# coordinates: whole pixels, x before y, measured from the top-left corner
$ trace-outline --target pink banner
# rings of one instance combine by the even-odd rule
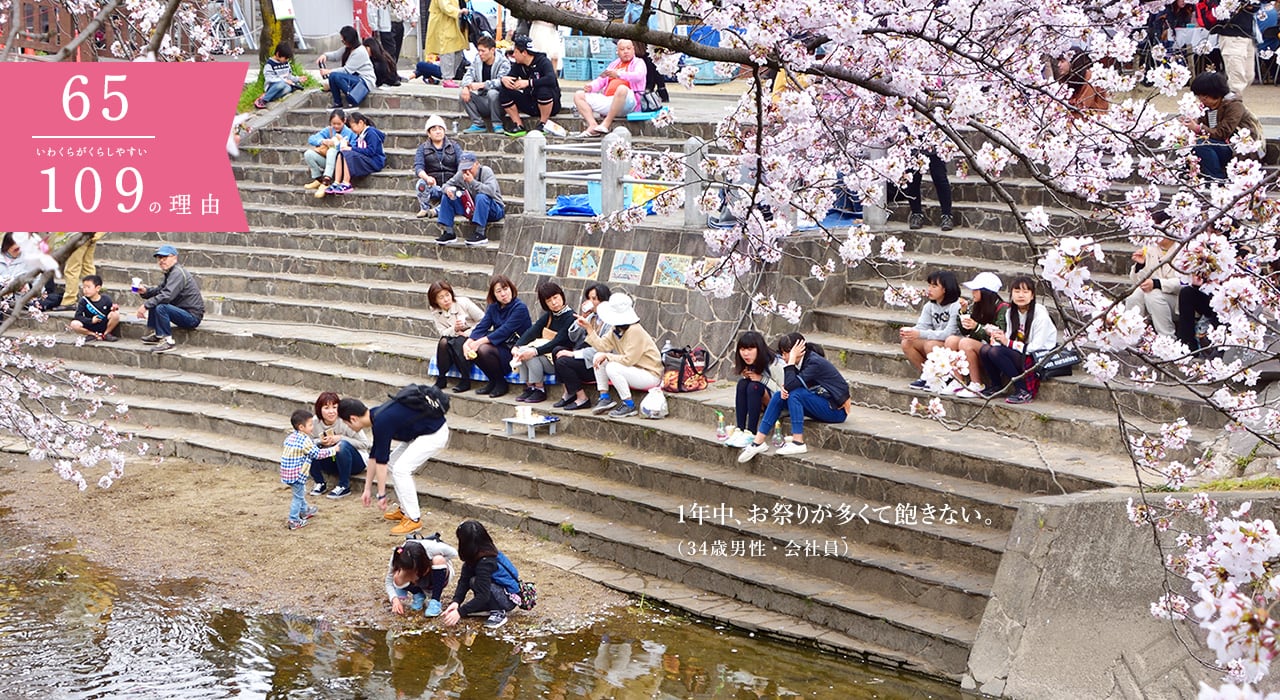
[[[7,160],[6,203],[0,210],[0,226],[3,230],[178,231],[247,231],[247,224],[226,147],[248,66],[243,63],[30,63],[0,63],[0,82],[21,98],[22,128],[17,131],[18,147]]]

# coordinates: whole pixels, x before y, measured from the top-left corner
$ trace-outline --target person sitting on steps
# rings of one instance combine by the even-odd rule
[[[341,28],[339,33],[344,46],[318,57],[317,62],[321,80],[327,80],[333,108],[338,109],[346,107],[346,102],[350,102],[351,107],[358,107],[368,93],[375,89],[377,77],[374,66],[367,50],[363,45],[355,28],[349,25]],[[332,70],[326,67],[330,60],[340,62],[340,67]],[[357,88],[358,82],[363,82],[363,87]]]
[[[497,177],[491,167],[479,165],[476,153],[463,152],[459,160],[457,173],[445,183],[438,213],[438,219],[442,231],[435,241],[440,244],[447,244],[457,239],[454,229],[455,219],[460,213],[467,216],[475,226],[475,230],[466,240],[466,245],[483,245],[488,243],[487,228],[491,223],[502,220],[505,215],[505,207]]]
[[[546,133],[553,117],[561,111],[561,92],[556,72],[551,60],[544,53],[534,52],[528,36],[517,36],[514,41],[515,47],[511,55],[512,63],[510,73],[501,79],[500,104],[513,127],[507,131],[508,136],[517,137],[527,135],[520,114],[525,113],[537,116],[539,123],[538,130]],[[551,132],[558,136],[565,135],[563,127],[554,126]]]
[[[603,283],[593,283],[584,289],[584,300],[580,310],[581,319],[575,319],[568,332],[568,336],[573,345],[572,349],[562,348],[556,353],[555,374],[564,388],[564,396],[552,406],[570,411],[587,409],[591,403],[582,385],[596,381],[592,361],[596,351],[587,341],[588,327],[594,328],[599,336],[606,333],[594,311],[598,305],[609,300],[611,296],[611,289]]]
[[[156,345],[151,352],[165,352],[175,347],[171,326],[193,330],[201,323],[205,310],[203,298],[196,279],[178,263],[178,251],[172,245],[163,244],[155,251],[154,256],[165,277],[157,287],[139,286],[138,293],[144,302],[137,308],[137,318],[147,318],[147,325],[151,332],[142,338],[142,342]]]
[[[545,377],[555,371],[553,359],[557,351],[571,347],[568,331],[575,321],[573,309],[566,303],[564,291],[560,285],[551,281],[544,281],[536,287],[538,300],[544,311],[543,315],[521,335],[513,349],[513,364],[517,364],[521,379],[527,388],[515,401],[526,403],[540,403],[546,399]]]
[[[339,148],[333,184],[326,189],[316,189],[315,198],[321,198],[328,194],[340,195],[350,193],[353,189],[351,183],[353,178],[364,177],[382,170],[385,166],[386,158],[383,146],[386,135],[375,126],[373,120],[359,112],[353,112],[349,120],[357,140]]]
[[[963,286],[973,292],[973,300],[967,309],[961,309],[957,334],[949,336],[944,344],[947,349],[964,352],[970,373],[964,375],[957,371],[949,385],[953,394],[962,398],[979,398],[986,387],[979,357],[980,349],[991,339],[987,327],[1004,328],[1010,304],[1002,300],[999,294],[1003,283],[993,272],[981,272]]]
[[[725,441],[725,446],[743,448],[750,444],[758,429],[762,413],[768,405],[773,393],[783,388],[785,379],[783,362],[768,346],[764,336],[759,331],[747,331],[737,340],[734,366],[735,374],[739,375],[735,395],[735,428]]]
[[[470,64],[462,82],[460,100],[464,110],[471,120],[471,124],[463,133],[483,133],[487,131],[486,120],[492,125],[492,132],[500,134],[504,132],[500,94],[502,79],[511,71],[511,64],[506,55],[497,51],[494,39],[483,35],[475,44],[479,59]]]
[[[630,296],[622,293],[612,294],[610,300],[599,304],[595,310],[600,322],[608,328],[597,333],[585,316],[579,316],[578,321],[588,328],[588,341],[597,352],[592,359],[596,382],[601,395],[593,410],[594,415],[607,412],[610,418],[622,418],[638,414],[638,407],[632,397],[632,390],[645,391],[661,385],[663,369],[661,353],[650,334],[641,325]],[[618,398],[617,402],[611,397],[610,383]]]
[[[321,129],[308,139],[308,147],[303,154],[304,160],[309,167],[313,180],[303,187],[309,190],[323,190],[332,184],[340,147],[356,141],[357,136],[346,123],[346,115],[343,109],[334,109],[329,114],[329,126]]]
[[[436,217],[438,213],[437,206],[443,195],[443,185],[457,173],[460,159],[463,151],[460,145],[446,136],[445,122],[439,115],[431,115],[426,122],[425,129],[427,140],[420,144],[415,154],[414,171],[416,176],[415,187],[420,209],[416,216],[420,218]]]
[[[81,295],[77,303],[73,319],[69,325],[69,330],[87,337],[86,342],[96,340],[114,342],[119,339],[114,332],[120,320],[119,308],[109,296],[101,293],[102,279],[97,275],[86,275],[81,282]]]
[[[647,67],[643,60],[637,59],[634,45],[630,40],[622,39],[617,42],[617,57],[596,79],[574,94],[574,103],[586,124],[586,129],[580,133],[580,137],[598,137],[608,133],[614,119],[621,119],[638,108],[640,95],[644,93],[648,75]],[[596,114],[602,115],[602,121],[597,125]]]
[[[483,313],[476,304],[466,297],[456,296],[453,288],[447,281],[441,280],[431,284],[428,290],[428,303],[432,310],[432,317],[439,339],[436,352],[436,360],[438,371],[435,387],[446,389],[448,372],[456,367],[461,377],[453,390],[456,394],[471,390],[472,363],[465,357],[463,347],[471,330],[483,317]]]
[[[491,278],[486,299],[488,304],[483,317],[471,332],[470,337],[463,345],[464,355],[478,366],[490,381],[476,393],[498,398],[509,392],[506,376],[509,371],[512,357],[511,348],[515,340],[532,324],[528,308],[518,297],[518,290],[510,279],[502,275],[496,275]]]

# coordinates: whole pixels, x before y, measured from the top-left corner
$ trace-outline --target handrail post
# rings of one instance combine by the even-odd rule
[[[547,186],[544,177],[546,170],[546,137],[539,131],[533,131],[521,139],[524,147],[524,213],[529,214],[545,215],[546,211]]]
[[[883,179],[876,182],[870,191],[870,196],[862,201],[863,219],[865,224],[870,227],[884,227],[887,223],[889,213],[887,207],[887,184]],[[887,155],[887,149],[879,147],[870,147],[867,153],[867,159],[881,159]]]
[[[705,216],[700,209],[700,202],[706,189],[705,176],[701,168],[702,153],[705,143],[697,137],[691,137],[686,140],[684,147],[685,174],[684,179],[684,226],[699,226],[705,223]]]
[[[630,132],[624,127],[618,126],[603,139],[601,149],[601,216],[608,216],[621,211],[625,205],[624,189],[622,179],[628,176],[631,166],[630,159],[617,161],[609,157],[610,147],[620,143],[624,146],[630,146]]]

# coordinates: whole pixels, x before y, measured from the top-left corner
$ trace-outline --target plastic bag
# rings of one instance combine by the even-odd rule
[[[640,414],[643,418],[656,419],[660,419],[668,415],[668,410],[667,401],[665,395],[660,387],[651,388],[640,404]]]

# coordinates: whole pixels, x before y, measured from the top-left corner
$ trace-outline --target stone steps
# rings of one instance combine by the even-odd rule
[[[378,232],[354,231],[309,231],[286,228],[254,227],[253,232],[222,232],[204,233],[174,232],[161,234],[152,232],[129,234],[131,241],[147,241],[153,247],[161,242],[173,244],[181,249],[187,244],[237,248],[264,248],[263,243],[269,241],[271,250],[306,256],[319,252],[343,255],[397,260],[415,258],[437,261],[442,265],[475,264],[491,268],[498,256],[494,248],[448,245],[442,246],[435,243],[435,230],[418,231],[415,235],[388,236]],[[333,278],[324,278],[332,282],[343,281]],[[230,270],[218,270],[226,275]],[[105,248],[109,240],[102,243]]]

